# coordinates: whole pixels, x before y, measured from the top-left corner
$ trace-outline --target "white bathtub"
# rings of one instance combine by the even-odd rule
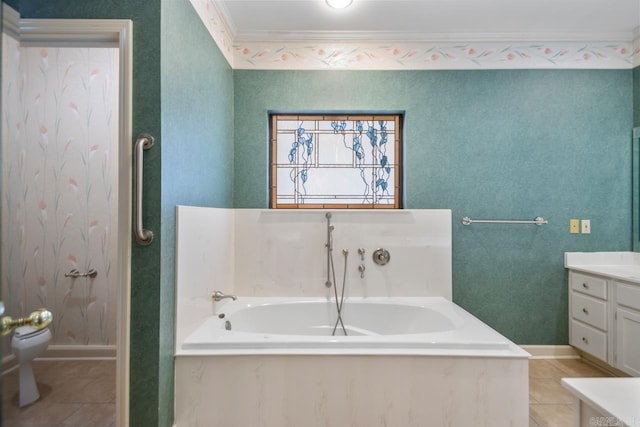
[[[241,298],[216,304],[216,312],[188,336],[177,351],[176,364],[175,401],[175,426],[263,426],[267,427],[330,426],[380,427],[387,426],[419,427],[428,426],[528,426],[528,353],[456,305],[441,297],[407,298],[350,298],[344,302],[343,319],[349,336],[331,336],[336,317],[335,303],[326,299],[292,298]],[[231,322],[231,330],[225,330],[225,321]]]
[[[336,317],[334,302],[326,300],[334,291],[324,287],[326,272],[326,219],[324,210],[228,210],[179,206],[176,242],[175,426],[180,427],[324,427],[527,426],[529,422],[528,403],[528,354],[450,301],[452,293],[451,260],[451,211],[447,210],[346,210],[333,213],[336,251],[347,248],[352,255],[347,267],[337,251],[336,265],[341,276],[346,267],[346,300],[343,314],[348,336],[331,336]],[[390,251],[393,260],[383,267],[374,263],[370,255],[380,246]],[[213,290],[241,294],[237,301],[210,302]],[[357,248],[366,248],[366,257],[357,260]],[[363,278],[358,270],[356,261],[367,267]],[[226,320],[231,324],[231,331],[225,329]]]
[[[337,318],[335,301],[322,298],[240,298],[236,301],[226,300],[216,304],[215,313],[187,337],[182,344],[182,354],[231,354],[285,354],[293,352],[297,354],[436,354],[494,356],[526,358],[529,354],[458,306],[441,297],[397,298],[346,298],[342,310],[342,317],[347,337],[339,325],[333,337],[332,332]]]

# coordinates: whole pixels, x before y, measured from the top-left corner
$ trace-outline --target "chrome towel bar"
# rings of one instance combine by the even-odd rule
[[[533,221],[521,220],[473,220],[468,217],[464,217],[462,220],[462,224],[466,226],[475,223],[484,223],[507,224],[534,224],[540,226],[548,223],[549,222],[542,217],[536,217]]]
[[[80,273],[78,269],[73,269],[67,273],[65,273],[64,277],[69,277],[73,278],[84,277],[95,278],[98,274],[96,270],[92,268],[85,273]]]
[[[138,135],[135,145],[134,161],[135,167],[135,187],[134,230],[135,237],[138,244],[145,246],[150,244],[153,239],[153,232],[143,228],[142,216],[143,212],[143,150],[147,150],[153,147],[154,143],[154,137],[148,134],[143,133]]]

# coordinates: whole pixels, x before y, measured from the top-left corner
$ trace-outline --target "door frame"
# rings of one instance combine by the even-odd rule
[[[634,127],[632,130],[632,250],[636,252],[640,252],[640,127]]]
[[[21,19],[17,16],[18,22],[11,18],[16,16],[12,8],[13,13],[3,13],[3,29],[8,29],[17,36],[22,46],[34,46],[71,47],[119,47],[119,95],[118,198],[118,268],[116,361],[116,421],[118,426],[128,426],[129,417],[130,303],[131,273],[131,253],[132,235],[131,230],[132,186],[132,92],[133,24],[131,20],[86,19]],[[7,11],[6,7],[3,3],[3,11]]]

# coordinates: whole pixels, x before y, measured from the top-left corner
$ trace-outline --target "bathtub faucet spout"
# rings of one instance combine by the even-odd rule
[[[227,295],[220,291],[214,291],[212,295],[211,296],[213,300],[217,302],[223,300],[221,299],[230,298],[235,301],[238,298],[234,295]]]

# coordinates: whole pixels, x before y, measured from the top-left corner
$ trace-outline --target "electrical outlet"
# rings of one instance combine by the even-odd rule
[[[584,234],[590,234],[591,230],[590,224],[590,220],[588,219],[583,219],[581,222],[581,233]]]
[[[570,225],[569,230],[571,234],[578,234],[579,232],[579,220],[577,219],[570,219]]]

